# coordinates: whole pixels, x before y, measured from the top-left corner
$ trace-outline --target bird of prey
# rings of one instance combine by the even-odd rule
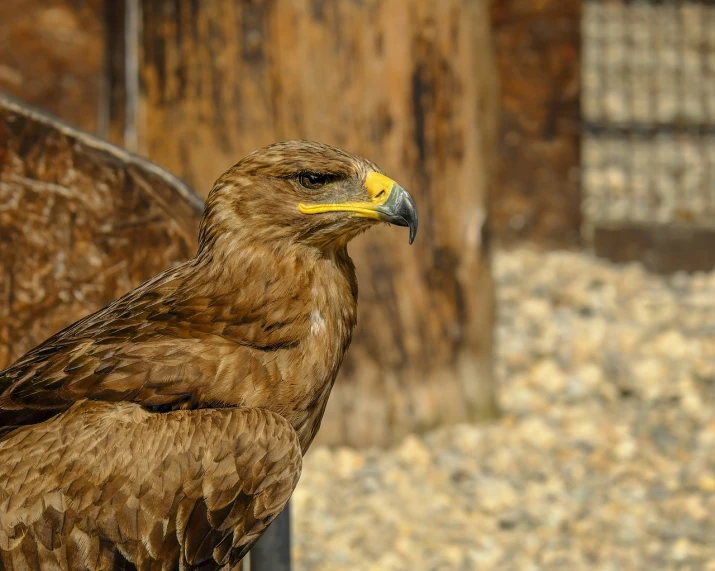
[[[151,279],[103,309],[76,322],[36,347],[0,374],[0,570],[232,569],[284,507],[297,483],[304,455],[318,430],[327,400],[356,323],[358,289],[354,268],[346,248],[349,240],[379,221],[409,227],[411,243],[418,227],[414,199],[372,162],[327,145],[304,141],[284,141],[258,150],[238,162],[217,180],[206,201],[196,257]]]

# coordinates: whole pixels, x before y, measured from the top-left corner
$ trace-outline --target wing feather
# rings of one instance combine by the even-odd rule
[[[227,294],[211,290],[217,284],[196,282],[195,276],[202,274],[189,261],[158,275],[103,309],[82,319],[51,337],[0,373],[0,438],[21,426],[43,421],[69,408],[75,402],[84,398],[113,402],[128,401],[167,408],[198,408],[203,402],[242,405],[229,397],[238,394],[237,386],[261,378],[271,383],[280,381],[274,367],[270,366],[272,352],[297,345],[309,323],[307,288],[299,277],[295,288],[300,294],[288,299],[278,289],[254,296],[251,288],[259,287],[249,280],[244,284],[245,296],[233,289]]]
[[[159,569],[228,569],[242,558],[286,504],[298,480],[302,462],[299,441],[293,429],[283,418],[267,410],[247,408],[181,410],[163,414],[151,413],[132,403],[103,403],[84,400],[44,423],[17,429],[0,443],[0,568],[21,569],[95,570],[110,569],[119,556],[140,571]]]

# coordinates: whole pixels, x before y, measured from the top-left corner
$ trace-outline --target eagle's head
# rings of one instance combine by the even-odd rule
[[[208,197],[200,238],[200,248],[225,236],[238,236],[243,241],[259,241],[269,244],[280,242],[298,243],[322,248],[340,247],[373,224],[380,221],[408,227],[410,244],[414,240],[418,223],[415,201],[404,188],[383,174],[374,163],[336,148],[316,142],[290,140],[273,144],[250,154],[238,162],[218,179]]]

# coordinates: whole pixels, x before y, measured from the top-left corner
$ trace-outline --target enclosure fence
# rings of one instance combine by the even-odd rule
[[[619,230],[633,225],[649,226],[665,232],[667,228],[715,228],[715,1],[639,1],[585,0],[583,9],[582,30],[582,184],[584,236],[590,241],[600,229]]]

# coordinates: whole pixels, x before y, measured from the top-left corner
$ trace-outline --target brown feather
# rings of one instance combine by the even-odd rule
[[[297,483],[301,468],[301,450],[295,431],[282,417],[266,410],[245,408],[178,411],[162,415],[149,413],[135,404],[82,401],[42,425],[22,427],[0,442],[0,558],[7,569],[43,569],[61,565],[65,558],[75,561],[71,569],[92,569],[100,556],[100,544],[117,546],[121,553],[140,568],[186,568],[210,563],[215,569],[246,553],[271,521],[280,513]],[[75,463],[72,458],[81,454],[82,463]],[[227,550],[225,544],[236,547],[235,554]]]
[[[297,203],[316,199],[316,193],[301,187],[296,178],[302,171],[323,172],[339,181],[326,190],[324,200],[366,200],[364,177],[376,165],[330,146],[290,140],[250,154],[219,178],[207,200],[196,257],[155,277],[103,309],[58,332],[0,374],[0,569],[33,569],[105,569],[115,565],[117,557],[138,569],[217,568],[238,562],[287,502],[299,476],[301,453],[308,449],[319,427],[327,399],[356,322],[357,280],[345,245],[375,221],[339,213],[307,217],[298,210]]]

